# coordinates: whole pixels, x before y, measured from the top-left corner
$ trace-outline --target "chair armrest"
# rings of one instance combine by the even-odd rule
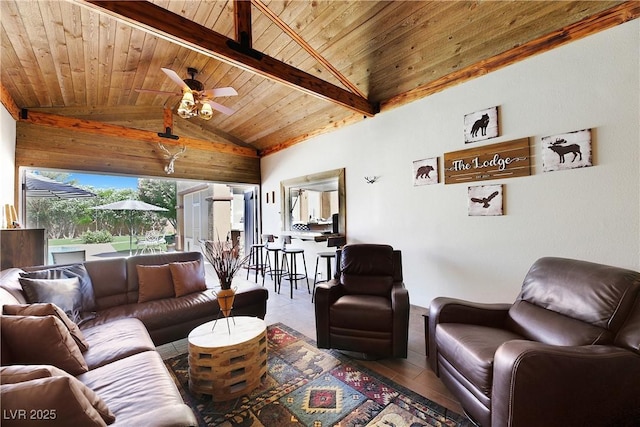
[[[492,427],[516,425],[526,427],[539,425],[542,415],[546,426],[580,425],[613,425],[626,426],[640,419],[640,355],[619,347],[605,346],[590,346],[568,347],[554,346],[531,341],[516,340],[505,343],[497,349],[494,361],[494,378],[491,398],[492,406]]]
[[[391,293],[391,301],[393,313],[393,356],[396,358],[407,358],[410,305],[408,291],[405,287],[403,282],[396,282],[392,288]]]
[[[499,328],[503,328],[509,310],[512,304],[491,304],[471,302],[459,299],[444,297],[439,297],[432,300],[429,310],[429,365],[434,372],[438,375],[437,360],[437,349],[435,341],[436,335],[436,326],[440,323],[461,323],[486,326]]]
[[[329,319],[329,310],[331,306],[338,298],[344,294],[344,288],[335,278],[327,282],[321,283],[316,286],[314,303],[316,322],[316,332],[317,334],[316,341],[318,348],[330,348]]]

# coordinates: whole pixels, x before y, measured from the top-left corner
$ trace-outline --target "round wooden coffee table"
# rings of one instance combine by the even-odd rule
[[[211,395],[213,401],[223,401],[233,399],[249,393],[257,387],[266,375],[267,367],[267,348],[266,325],[264,321],[254,317],[239,316],[219,319],[214,327],[215,321],[208,322],[195,328],[188,336],[189,360],[189,388],[194,393]]]

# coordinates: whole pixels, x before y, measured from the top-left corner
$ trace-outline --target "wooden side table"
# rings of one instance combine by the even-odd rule
[[[214,321],[208,322],[192,330],[188,336],[189,362],[189,388],[194,393],[211,395],[213,401],[221,401],[230,400],[248,394],[257,387],[266,375],[267,367],[267,346],[266,325],[263,320],[253,317],[240,316],[228,318],[230,331],[225,323],[228,319],[219,319],[214,329]]]

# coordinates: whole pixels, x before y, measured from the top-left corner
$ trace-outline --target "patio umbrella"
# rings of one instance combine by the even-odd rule
[[[96,194],[70,184],[62,183],[47,177],[28,172],[26,174],[26,194],[28,197],[51,198],[59,198],[61,199],[76,198],[96,197]]]
[[[127,211],[128,213],[127,218],[129,223],[130,251],[130,255],[132,254],[131,245],[132,247],[133,225],[133,211],[167,211],[167,209],[138,200],[128,199],[94,207],[91,209],[98,210],[112,210]]]

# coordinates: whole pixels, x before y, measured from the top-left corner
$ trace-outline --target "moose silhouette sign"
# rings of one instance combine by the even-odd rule
[[[592,166],[591,135],[590,129],[543,137],[542,139],[543,153],[542,151],[543,169],[544,172],[570,169]]]

